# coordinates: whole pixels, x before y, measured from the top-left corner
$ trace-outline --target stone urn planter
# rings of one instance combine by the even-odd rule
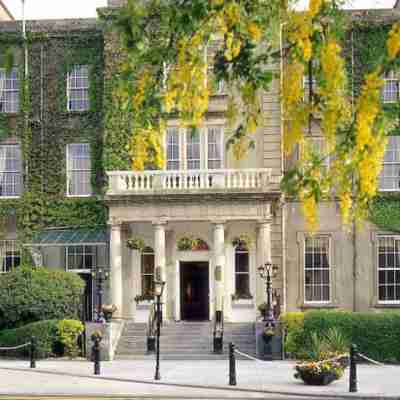
[[[314,385],[318,386],[327,385],[341,378],[348,363],[348,355],[341,355],[331,359],[318,361],[304,362],[296,365],[295,368],[296,369],[295,378],[300,379],[307,385]]]

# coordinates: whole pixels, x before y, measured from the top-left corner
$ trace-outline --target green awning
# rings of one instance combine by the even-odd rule
[[[93,245],[102,246],[106,245],[109,241],[109,235],[106,228],[81,228],[77,229],[55,229],[43,230],[34,236],[31,243],[24,245],[30,247],[70,246],[81,245],[95,246]]]

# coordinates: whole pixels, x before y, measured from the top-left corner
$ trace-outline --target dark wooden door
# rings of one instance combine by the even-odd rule
[[[186,320],[209,320],[209,267],[207,262],[181,262],[180,266],[181,312],[181,319]]]

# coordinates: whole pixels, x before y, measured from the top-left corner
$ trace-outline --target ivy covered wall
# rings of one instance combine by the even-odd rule
[[[385,50],[387,35],[391,28],[394,16],[386,15],[382,12],[378,13],[373,11],[365,11],[353,17],[352,30],[348,33],[347,40],[348,45],[346,50],[349,63],[353,68],[349,71],[350,81],[352,88],[357,95],[361,85],[361,77],[375,69],[381,62],[385,55]],[[371,204],[369,219],[378,227],[383,230],[400,232],[400,194],[395,192],[388,194],[379,194]],[[395,135],[400,135],[400,102],[382,104],[386,114],[386,132],[388,136]],[[398,69],[400,74],[400,65],[397,65]]]
[[[0,139],[2,143],[20,143],[22,148],[23,168],[23,195],[18,199],[0,199],[0,232],[4,234],[5,220],[9,218],[15,220],[18,237],[23,242],[35,231],[47,227],[75,227],[104,225],[106,221],[106,210],[101,199],[104,177],[102,161],[103,137],[103,33],[95,19],[74,21],[34,22],[28,24],[28,78],[24,81],[24,55],[19,23],[2,23],[0,29],[0,42],[4,49],[12,43],[18,56],[15,61],[20,77],[20,112],[16,114],[0,114]],[[92,162],[92,183],[94,194],[91,198],[66,198],[66,144],[82,142],[90,143]],[[89,65],[90,110],[83,112],[67,112],[67,74],[74,65]]]

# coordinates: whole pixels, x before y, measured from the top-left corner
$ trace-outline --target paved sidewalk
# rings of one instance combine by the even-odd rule
[[[102,362],[101,377],[93,377],[93,363],[85,361],[61,361],[37,361],[37,370],[30,370],[28,361],[0,361],[0,394],[31,395],[115,395],[197,397],[215,398],[219,397],[242,398],[259,398],[268,393],[282,395],[285,399],[289,394],[306,397],[345,398],[349,397],[372,398],[391,398],[400,399],[400,366],[380,366],[358,365],[359,394],[348,394],[348,369],[342,379],[324,387],[307,386],[293,377],[295,363],[287,361],[259,362],[237,360],[237,387],[228,386],[228,361],[161,361],[161,374],[162,380],[158,382],[153,380],[155,362],[150,360]]]

